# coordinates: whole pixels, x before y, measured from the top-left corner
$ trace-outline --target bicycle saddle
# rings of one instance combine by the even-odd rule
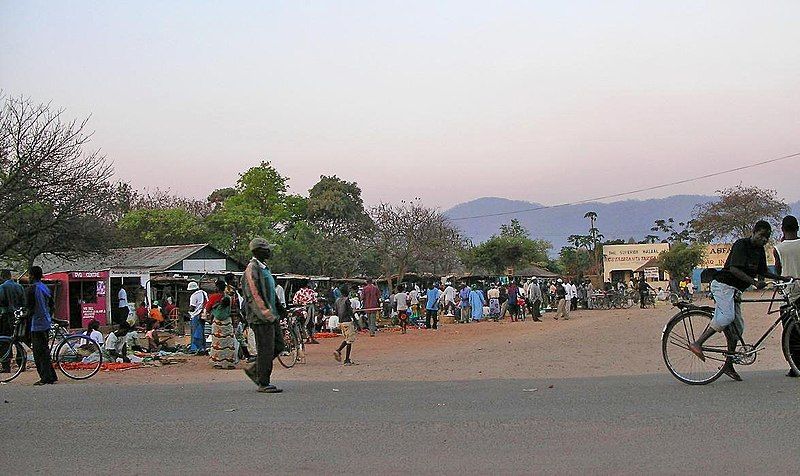
[[[70,326],[69,322],[68,321],[55,318],[52,318],[52,322],[62,327],[69,328]]]
[[[698,310],[710,313],[714,313],[714,307],[708,306],[697,306],[691,303],[680,301],[674,304],[682,311],[693,310]]]

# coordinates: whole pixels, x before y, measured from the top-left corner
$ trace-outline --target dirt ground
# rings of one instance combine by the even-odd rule
[[[360,365],[345,367],[333,360],[333,352],[342,340],[338,338],[320,339],[320,345],[307,345],[307,364],[299,363],[291,369],[284,369],[275,361],[273,383],[289,380],[347,381],[437,381],[503,378],[558,378],[591,377],[668,373],[661,356],[661,330],[676,310],[668,304],[660,304],[656,309],[600,310],[573,311],[568,321],[555,321],[551,312],[546,314],[543,322],[489,322],[441,325],[439,331],[410,329],[406,336],[390,330],[381,331],[373,338],[361,333],[353,346],[352,359]],[[119,372],[102,372],[86,382],[69,381],[62,376],[60,383],[77,384],[94,384],[185,383],[246,380],[242,370],[213,370],[205,357],[190,357],[188,362],[167,366],[135,369]],[[770,370],[788,368],[780,349],[780,326],[771,335],[754,366],[738,367],[745,379],[748,370]],[[748,342],[756,340],[772,323],[777,316],[765,316],[768,304],[751,303],[743,305],[747,329],[744,336]],[[35,372],[28,372],[10,384],[29,384],[36,380]]]

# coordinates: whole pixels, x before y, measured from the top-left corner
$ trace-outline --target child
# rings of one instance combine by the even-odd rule
[[[404,334],[407,332],[408,315],[408,296],[405,291],[405,287],[402,283],[397,286],[397,292],[394,296],[394,307],[397,314],[401,329],[401,333]]]
[[[129,363],[130,361],[127,356],[127,349],[125,339],[125,337],[128,332],[127,326],[121,326],[118,330],[110,332],[106,339],[104,346],[104,349],[113,360],[120,359],[125,363]]]
[[[334,357],[338,363],[342,361],[341,351],[346,348],[344,364],[347,366],[354,365],[350,358],[352,346],[356,338],[356,333],[353,321],[354,315],[349,295],[349,288],[346,284],[341,287],[340,296],[336,299],[334,307],[339,320],[339,328],[341,329],[344,339],[339,347],[334,353]]]

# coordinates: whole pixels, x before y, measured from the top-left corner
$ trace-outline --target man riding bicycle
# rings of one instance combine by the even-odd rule
[[[716,305],[710,325],[696,341],[689,344],[689,348],[700,360],[705,361],[701,345],[717,332],[721,332],[732,323],[732,332],[738,339],[744,331],[740,299],[742,292],[751,286],[762,289],[767,285],[763,280],[756,280],[758,276],[778,280],[787,280],[767,269],[765,246],[771,235],[771,226],[767,221],[759,220],[754,226],[752,236],[737,240],[733,245],[724,266],[715,276],[710,286]],[[742,381],[740,375],[735,371],[732,361],[728,359],[722,368],[723,372],[735,381]]]

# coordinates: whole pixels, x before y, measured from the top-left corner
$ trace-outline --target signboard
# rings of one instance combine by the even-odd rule
[[[644,268],[644,275],[646,280],[656,281],[659,280],[659,268],[657,267],[647,267],[649,268]]]
[[[708,268],[715,268],[719,269],[723,267],[733,245],[729,243],[725,243],[723,244],[711,244],[707,245],[706,251],[704,258],[699,267],[703,269]],[[765,247],[766,251],[767,264],[771,266],[775,264],[773,249],[775,248],[769,244]]]
[[[95,319],[102,325],[106,325],[108,324],[105,307],[105,302],[101,303],[81,303],[81,315],[83,326],[86,327],[91,320]]]
[[[646,264],[652,259],[657,258],[660,253],[669,250],[669,244],[663,243],[657,243],[655,244],[634,244],[612,245],[603,245],[603,252],[604,279],[610,282],[610,276],[612,271],[634,271]]]
[[[184,272],[189,272],[202,273],[216,271],[226,271],[226,259],[187,259],[182,261],[182,267]]]

